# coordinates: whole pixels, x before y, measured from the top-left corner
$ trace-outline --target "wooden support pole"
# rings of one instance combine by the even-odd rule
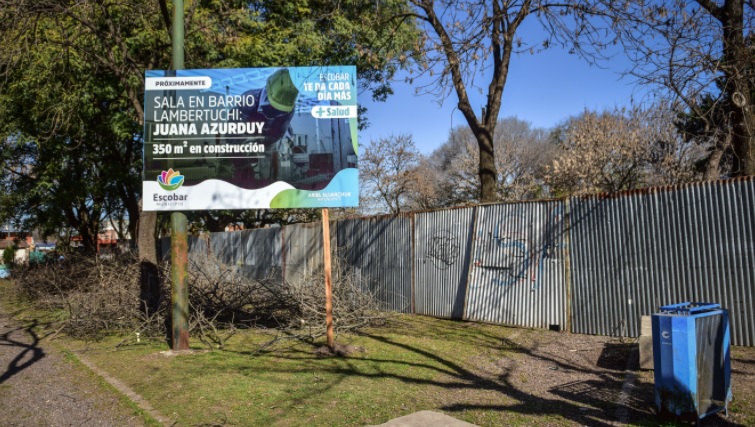
[[[171,295],[172,309],[172,325],[171,342],[172,350],[189,350],[189,328],[188,323],[189,315],[188,292],[186,281],[188,262],[188,250],[187,217],[182,212],[172,212],[171,217],[171,267],[172,289]],[[172,50],[173,70],[180,70],[184,68],[184,19],[183,0],[174,0],[173,7],[172,35],[173,39]]]
[[[330,240],[329,219],[328,208],[322,209],[323,245],[324,264],[325,286],[325,296],[326,326],[327,345],[332,350],[334,346],[333,320],[332,315],[332,281],[331,258]]]
[[[188,322],[189,316],[188,289],[186,281],[188,261],[188,247],[187,218],[183,213],[175,212],[171,214],[171,268],[172,290],[171,294],[172,312],[172,322],[171,345],[173,351],[189,350],[189,327]]]

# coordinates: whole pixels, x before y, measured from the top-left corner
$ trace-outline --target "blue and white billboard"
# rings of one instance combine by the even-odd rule
[[[233,69],[155,70],[145,72],[143,208],[147,210],[166,211],[222,209],[352,207],[358,205],[357,138],[357,79],[355,66],[330,66],[326,67],[292,67]]]

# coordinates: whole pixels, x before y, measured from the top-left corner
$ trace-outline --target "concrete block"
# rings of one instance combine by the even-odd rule
[[[653,342],[651,336],[639,336],[639,349],[640,365],[640,369],[649,370],[654,370],[653,353]]]
[[[426,427],[430,426],[437,427],[478,427],[475,425],[462,421],[441,413],[426,410],[417,412],[391,420],[383,424],[366,427]]]
[[[652,327],[651,316],[641,316],[641,328],[640,335],[645,336],[652,336]]]

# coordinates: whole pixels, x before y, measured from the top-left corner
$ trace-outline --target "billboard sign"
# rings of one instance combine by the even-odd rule
[[[164,211],[223,209],[297,208],[349,207],[358,206],[356,66],[328,66],[233,69],[155,70],[145,72],[143,210]]]

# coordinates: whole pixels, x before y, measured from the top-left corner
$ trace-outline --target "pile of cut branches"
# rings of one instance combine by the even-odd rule
[[[298,280],[290,281],[275,274],[263,279],[251,279],[247,277],[243,268],[224,264],[212,256],[191,256],[189,260],[188,279],[192,312],[197,320],[197,327],[213,330],[210,336],[217,337],[213,325],[225,331],[240,327],[254,327],[272,329],[278,332],[276,341],[281,338],[311,341],[325,334],[325,303],[324,276],[321,270],[311,274],[295,275]],[[334,327],[337,332],[357,332],[365,327],[383,325],[389,313],[380,312],[378,302],[365,282],[359,281],[341,262],[335,261],[333,267],[333,307]],[[213,340],[210,344],[217,346],[222,342]],[[199,323],[200,318],[212,321]]]
[[[135,258],[130,253],[111,260],[70,254],[62,260],[57,260],[44,264],[28,266],[22,270],[17,281],[21,294],[43,309],[64,312],[61,329],[69,335],[80,338],[95,338],[107,333],[133,329],[144,323],[145,315],[140,309],[139,288],[139,268]]]
[[[190,310],[189,333],[209,347],[219,348],[240,328],[263,328],[276,331],[274,342],[287,339],[311,341],[325,334],[325,306],[324,281],[322,271],[307,275],[296,275],[296,281],[286,281],[279,273],[263,279],[250,279],[243,266],[226,265],[214,257],[192,255],[189,260],[187,280]],[[69,256],[64,260],[27,267],[16,281],[22,294],[41,308],[62,313],[60,329],[71,336],[86,339],[98,339],[107,334],[128,333],[127,342],[137,337],[163,339],[167,336],[171,311],[170,265],[166,262],[161,269],[162,287],[159,309],[153,313],[147,313],[140,298],[139,263],[135,256],[127,254],[106,260],[97,257]],[[378,303],[368,286],[344,268],[342,263],[335,261],[333,267],[333,314],[336,333],[358,331],[363,328],[383,324],[389,314],[379,311]]]

